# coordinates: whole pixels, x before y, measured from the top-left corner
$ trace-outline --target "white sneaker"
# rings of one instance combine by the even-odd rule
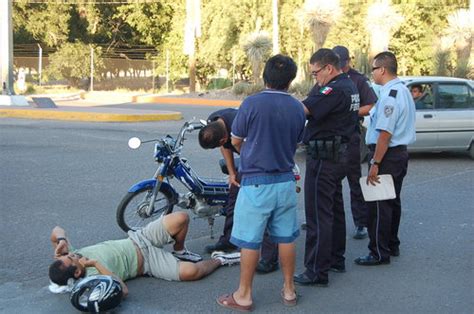
[[[240,252],[226,253],[222,251],[216,251],[211,254],[211,259],[216,259],[220,261],[222,266],[226,265],[230,266],[241,263],[240,262]]]
[[[173,256],[174,256],[180,260],[185,261],[196,263],[202,260],[202,258],[199,254],[191,252],[186,249],[185,250],[185,251],[180,253],[176,252],[177,251],[172,252]]]

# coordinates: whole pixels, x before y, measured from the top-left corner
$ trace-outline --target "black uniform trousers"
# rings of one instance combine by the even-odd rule
[[[326,160],[317,160],[307,155],[304,190],[306,222],[307,226],[305,248],[305,260],[306,274],[310,279],[315,280],[318,278],[324,280],[328,279],[328,273],[329,269],[332,265],[339,266],[343,266],[345,261],[344,253],[345,253],[346,232],[345,219],[342,195],[342,181],[346,174],[345,165],[345,161],[337,162]]]
[[[349,143],[347,145],[347,179],[349,184],[350,190],[351,208],[353,220],[356,227],[366,227],[367,225],[368,208],[362,194],[359,180],[361,176],[360,153],[360,146],[361,136],[358,132],[354,132],[350,139]]]
[[[231,234],[233,225],[234,211],[236,201],[239,190],[239,187],[235,186],[236,185],[231,185],[229,191],[229,195],[228,202],[225,209],[225,214],[226,212],[223,233],[217,242],[221,243],[226,244],[231,244],[230,241]],[[239,172],[237,175],[237,180],[240,182],[241,177]]]
[[[377,258],[381,261],[385,261],[390,260],[390,254],[391,250],[397,250],[400,244],[398,233],[401,215],[401,201],[400,196],[403,180],[407,172],[408,162],[408,154],[406,146],[398,146],[388,149],[379,167],[379,175],[384,174],[388,174],[392,175],[394,183],[396,195],[396,199],[372,202],[367,202],[369,210],[368,223],[369,243],[368,247],[371,255]],[[374,153],[372,149],[369,153],[369,161],[373,156]]]

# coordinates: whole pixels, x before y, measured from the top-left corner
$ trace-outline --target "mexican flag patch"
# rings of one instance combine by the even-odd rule
[[[325,95],[327,95],[331,93],[333,89],[330,87],[325,87],[321,88],[319,92]]]

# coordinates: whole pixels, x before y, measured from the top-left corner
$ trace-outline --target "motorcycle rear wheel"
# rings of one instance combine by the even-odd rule
[[[153,213],[149,216],[146,213],[153,191],[153,187],[146,187],[134,192],[128,192],[121,201],[117,209],[116,216],[117,222],[121,229],[127,232],[130,230],[136,230],[145,226],[152,221],[157,219],[164,215],[170,214],[173,210],[172,195],[163,191],[159,191],[155,200]]]

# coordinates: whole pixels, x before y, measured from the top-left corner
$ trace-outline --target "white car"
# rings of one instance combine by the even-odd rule
[[[408,146],[409,152],[430,152],[453,151],[464,151],[469,153],[474,160],[474,81],[460,78],[425,76],[413,76],[409,77],[399,77],[410,90],[415,86],[415,88],[421,89],[422,95],[415,101],[416,107],[416,142]],[[364,125],[367,126],[369,121],[366,116],[364,120]]]

